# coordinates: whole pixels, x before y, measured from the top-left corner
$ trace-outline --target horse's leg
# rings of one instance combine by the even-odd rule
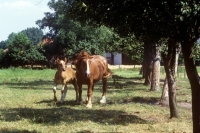
[[[100,101],[100,103],[106,103],[106,97],[107,83],[107,79],[103,78],[102,79],[103,85],[102,89],[103,87],[103,92],[102,97]]]
[[[81,104],[82,104],[82,83],[77,82],[79,90],[79,99],[78,103]]]
[[[86,98],[86,103],[88,103],[88,98],[89,100],[88,96],[88,94]],[[94,89],[94,83],[92,87],[92,93]]]
[[[78,104],[79,98],[78,100],[79,97],[77,85],[77,82],[75,78],[72,83],[74,87],[76,94],[76,101]]]
[[[54,94],[54,101],[57,101],[56,92],[57,84],[55,82],[54,84],[53,90]]]
[[[67,91],[68,87],[67,89],[67,84],[63,84],[62,87],[61,93],[61,97],[60,102],[63,103],[66,96]]]
[[[93,81],[91,79],[90,82],[88,85],[88,89],[87,93],[88,101],[86,107],[88,108],[92,108],[92,92],[94,85]]]

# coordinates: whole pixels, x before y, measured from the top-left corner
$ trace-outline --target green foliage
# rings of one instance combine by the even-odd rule
[[[18,33],[11,41],[8,46],[9,51],[6,53],[11,59],[12,65],[19,65],[32,64],[38,61],[44,61],[47,59],[41,54],[43,53],[39,52],[39,47],[33,45],[32,43],[27,36],[21,33]]]
[[[9,34],[7,41],[7,47],[9,43],[14,39],[17,34],[18,33],[11,32],[13,33]]]
[[[45,17],[41,20],[39,20],[36,22],[39,26],[42,29],[47,27],[51,29],[49,34],[50,34],[55,37],[54,42],[57,45],[61,45],[57,47],[58,54],[59,53],[69,57],[73,55],[78,51],[82,50],[86,50],[92,54],[104,54],[105,52],[116,51],[118,47],[117,46],[117,41],[116,41],[114,36],[116,36],[112,29],[110,29],[102,25],[102,26],[97,27],[92,23],[88,20],[83,22],[83,20],[81,23],[68,17],[69,15],[67,11],[69,7],[68,6],[64,0],[56,1],[53,0],[49,2],[49,6],[50,8],[55,10],[55,12],[53,13],[45,13]]]
[[[186,39],[194,39],[194,42],[198,36],[198,27],[200,24],[200,18],[198,15],[200,12],[200,4],[198,0],[173,0],[175,1],[167,0],[148,0],[150,1],[142,0],[116,0],[111,2],[109,1],[82,0],[80,1],[69,0],[65,2],[70,6],[68,13],[75,19],[84,20],[85,18],[93,20],[97,23],[104,24],[107,26],[114,27],[119,34],[126,35],[134,33],[135,37],[141,37],[145,38],[147,37],[152,41],[157,41],[163,38],[171,37],[178,41]]]
[[[122,39],[122,47],[124,48],[121,48],[121,53],[123,53],[129,57],[131,57],[132,60],[136,62],[141,64],[143,60],[144,46],[143,46],[144,44],[143,43],[138,41],[134,35],[130,35]]]
[[[28,28],[24,30],[20,31],[22,32],[19,32],[25,34],[34,45],[36,45],[42,40],[43,34],[42,30],[38,29],[39,28],[31,27],[33,28]]]
[[[197,43],[195,43],[194,50],[193,49],[194,60],[200,62],[200,45]]]
[[[7,41],[1,41],[0,44],[0,49],[6,49],[7,48],[6,43],[7,45]]]

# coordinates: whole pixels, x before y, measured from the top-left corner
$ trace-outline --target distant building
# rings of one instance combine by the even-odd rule
[[[137,65],[141,64],[135,61],[131,60],[131,58],[121,53],[117,53],[117,52],[113,54],[109,53],[106,53],[105,57],[107,58],[109,64],[112,65]]]
[[[108,61],[109,64],[116,65],[121,65],[122,63],[122,54],[120,53],[116,53],[112,54],[110,53],[106,53],[106,57]]]

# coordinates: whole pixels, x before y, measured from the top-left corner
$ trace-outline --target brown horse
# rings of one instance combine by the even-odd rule
[[[67,91],[68,87],[67,89],[67,83],[69,83],[73,84],[74,88],[75,88],[76,96],[76,100],[78,103],[78,96],[77,83],[75,73],[73,69],[71,68],[66,67],[66,61],[67,63],[66,57],[64,60],[60,60],[59,58],[56,59],[57,67],[57,72],[55,73],[54,80],[54,86],[53,90],[54,94],[54,100],[57,101],[56,93],[56,89],[58,84],[62,84],[61,97],[60,102],[62,103],[64,101]]]
[[[102,97],[100,101],[100,103],[106,103],[106,98],[107,82],[107,78],[111,76],[111,72],[109,68],[108,69],[108,64],[106,58],[102,56],[98,55],[90,55],[85,51],[81,51],[81,52],[77,54],[76,58],[72,61],[72,65],[75,65],[76,69],[77,85],[78,83],[79,91],[79,103],[82,103],[82,85],[84,84],[88,86],[87,95],[87,103],[86,107],[91,108],[92,108],[92,94],[94,87],[94,83],[98,82],[101,78],[103,82],[103,92]]]

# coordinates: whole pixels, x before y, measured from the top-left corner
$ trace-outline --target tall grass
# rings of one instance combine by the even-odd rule
[[[53,93],[52,89],[53,85],[53,79],[56,69],[35,70],[12,68],[14,69],[0,69],[0,76],[0,132],[25,132],[40,133],[73,132],[77,132],[81,133],[88,132],[103,132],[148,133],[181,133],[185,132],[188,133],[192,132],[192,123],[191,108],[179,106],[180,118],[178,119],[169,119],[169,108],[160,106],[156,103],[160,100],[161,90],[156,92],[149,91],[149,86],[143,86],[144,81],[139,74],[139,69],[119,69],[113,70],[113,78],[108,80],[107,100],[107,104],[100,104],[99,102],[102,92],[102,83],[100,82],[96,83],[94,89],[92,103],[93,101],[93,109],[86,109],[85,104],[81,105],[77,105],[75,101],[75,92],[73,86],[70,85],[67,93],[66,100],[63,104],[53,101]],[[186,78],[179,77],[177,80],[177,101],[180,103],[190,103],[191,101],[190,87]],[[83,86],[83,98],[85,98],[87,93],[86,86]],[[60,90],[61,86],[58,86],[57,95],[60,99]],[[161,81],[166,76],[161,72]],[[160,86],[162,90],[162,81]]]

